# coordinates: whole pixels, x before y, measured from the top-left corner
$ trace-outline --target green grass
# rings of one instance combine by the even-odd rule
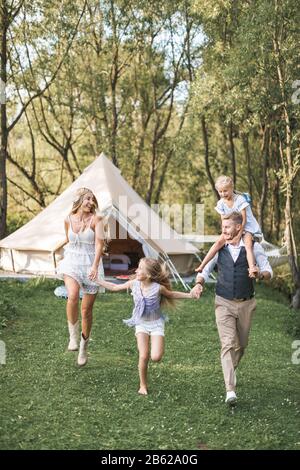
[[[170,320],[166,327],[166,352],[161,364],[151,364],[149,371],[149,396],[138,396],[137,356],[134,332],[122,324],[122,318],[129,318],[132,308],[131,295],[107,293],[98,297],[95,307],[89,361],[86,367],[81,369],[76,366],[76,353],[67,352],[67,330],[65,316],[65,301],[53,296],[54,282],[29,282],[25,284],[3,280],[0,284],[1,336],[7,347],[7,364],[0,366],[1,399],[0,420],[0,449],[250,449],[300,449],[300,406],[299,402],[300,366],[291,363],[293,338],[287,334],[286,323],[290,314],[288,306],[278,292],[258,285],[258,307],[254,320],[248,349],[238,371],[238,404],[233,414],[224,403],[224,387],[219,358],[219,342],[214,319],[213,290],[207,288],[200,302],[190,300],[179,301],[177,310],[169,312]]]

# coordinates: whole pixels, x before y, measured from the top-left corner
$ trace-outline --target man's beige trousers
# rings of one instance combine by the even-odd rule
[[[237,367],[247,345],[250,331],[252,317],[256,307],[256,302],[255,298],[250,299],[242,302],[233,300],[228,300],[220,296],[216,295],[215,302],[215,308],[216,320],[221,346],[221,361],[226,389],[226,391],[235,391],[234,376],[234,369]]]

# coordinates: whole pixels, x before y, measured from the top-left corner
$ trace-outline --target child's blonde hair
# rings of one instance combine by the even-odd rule
[[[148,275],[152,281],[157,283],[163,286],[169,290],[172,290],[171,283],[169,277],[170,273],[166,263],[162,263],[156,259],[143,257],[145,258],[141,258],[139,263],[143,262],[145,266]],[[175,306],[175,303],[173,299],[167,298],[163,296],[162,297],[161,305],[168,306]]]
[[[215,184],[215,188],[217,189],[221,187],[228,186],[234,187],[234,183],[232,178],[228,176],[224,175],[222,175],[218,177]]]

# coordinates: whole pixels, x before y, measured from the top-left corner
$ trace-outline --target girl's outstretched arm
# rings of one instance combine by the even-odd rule
[[[192,292],[186,293],[185,293],[178,291],[171,291],[166,288],[167,287],[161,286],[160,289],[160,294],[168,298],[179,299],[192,298],[196,298],[196,297]]]
[[[116,292],[129,289],[130,287],[131,289],[132,281],[127,281],[126,283],[120,284],[115,284],[111,282],[106,281],[99,279],[97,279],[93,281],[100,285],[106,289]]]

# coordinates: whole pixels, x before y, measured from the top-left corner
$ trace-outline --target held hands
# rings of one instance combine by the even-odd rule
[[[260,271],[258,267],[258,266],[255,265],[253,266],[252,267],[248,269],[249,275],[250,278],[255,279],[259,279],[260,277]]]
[[[190,292],[191,298],[198,299],[199,299],[203,291],[203,286],[199,283],[195,285]]]

